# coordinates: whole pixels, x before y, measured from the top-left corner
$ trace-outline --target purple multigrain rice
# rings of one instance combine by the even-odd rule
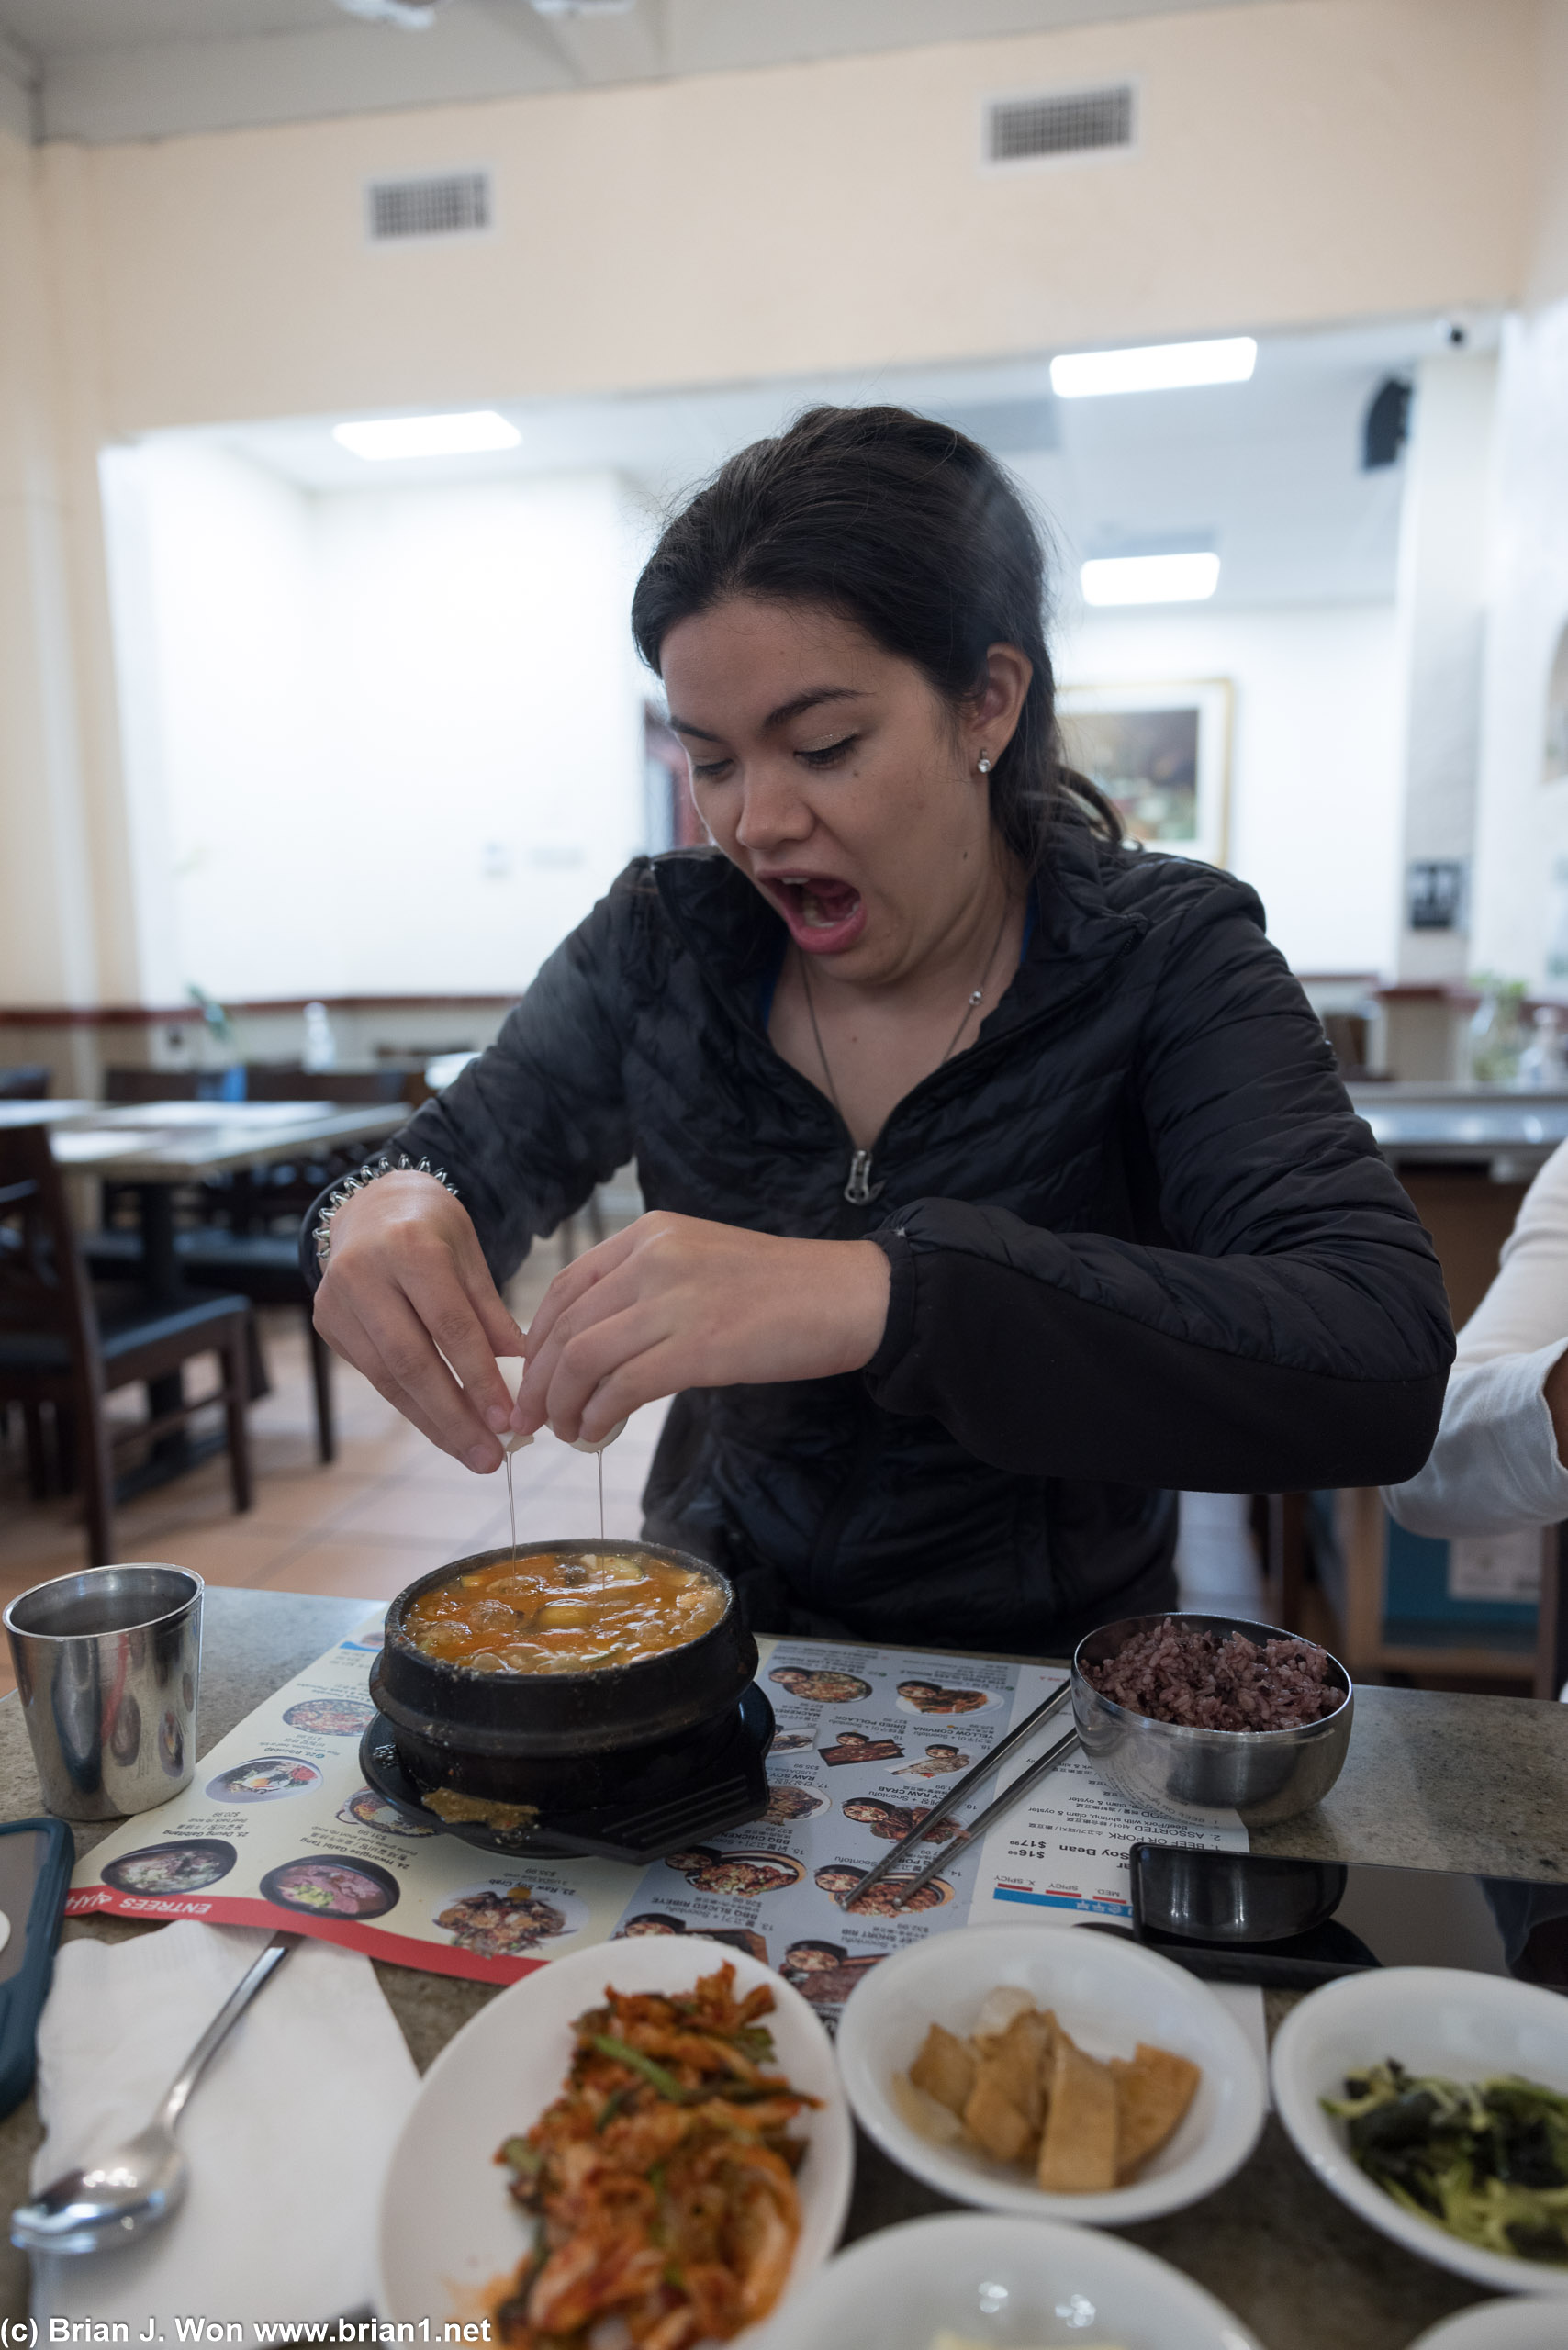
[[[1235,1630],[1222,1642],[1212,1630],[1193,1628],[1170,1618],[1154,1629],[1135,1635],[1114,1658],[1083,1666],[1085,1675],[1102,1694],[1118,1705],[1153,1719],[1180,1726],[1230,1731],[1289,1729],[1324,1718],[1343,1703],[1344,1691],[1328,1678],[1329,1660],[1324,1651],[1301,1640],[1286,1639],[1256,1643]]]

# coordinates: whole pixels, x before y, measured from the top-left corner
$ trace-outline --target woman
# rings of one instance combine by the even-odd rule
[[[669,525],[635,590],[633,632],[665,686],[713,847],[638,860],[544,968],[495,1045],[393,1142],[446,1176],[399,1168],[315,1221],[328,1255],[317,1325],[417,1426],[480,1473],[496,1468],[508,1429],[599,1439],[639,1404],[675,1395],[645,1498],[646,1533],[724,1566],[758,1628],[982,1650],[1063,1651],[1094,1623],[1172,1602],[1173,1487],[1243,1491],[1389,1481],[1418,1468],[1435,1431],[1452,1337],[1433,1252],[1338,1084],[1320,1024],[1265,934],[1257,897],[1224,873],[1123,846],[1114,809],[1058,761],[1038,538],[1002,470],[961,434],[896,409],[819,409],[733,459]],[[523,1341],[494,1284],[633,1152],[650,1214],[557,1277]],[[491,1359],[526,1346],[529,1368],[514,1408]]]

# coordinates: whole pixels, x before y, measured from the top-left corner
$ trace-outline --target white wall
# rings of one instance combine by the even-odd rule
[[[175,994],[190,980],[218,998],[253,1001],[321,994],[521,991],[539,962],[639,845],[643,821],[640,688],[625,626],[634,546],[616,482],[606,475],[314,498],[239,458],[172,434],[114,454],[105,467],[127,764],[140,839],[167,843],[136,876],[144,908],[162,914],[161,988]]]
[[[1562,0],[1260,0],[1258,6],[1116,20],[1038,34],[482,104],[393,108],[339,120],[97,147],[0,139],[0,518],[19,525],[0,546],[0,992],[15,1003],[148,1003],[170,956],[127,816],[100,528],[98,453],[106,444],[194,423],[715,382],[949,360],[1497,304],[1564,291],[1568,183],[1534,260],[1538,157],[1562,153]],[[1001,91],[1083,86],[1130,73],[1139,80],[1140,141],[1127,156],[1004,173],[980,167],[980,104]],[[362,233],[365,178],[482,163],[495,172],[495,233],[375,251]],[[253,710],[254,763],[286,801],[306,792],[282,707]],[[318,885],[296,867],[296,900]]]
[[[1399,585],[1401,690],[1404,709],[1402,872],[1415,860],[1473,858],[1475,838],[1487,566],[1495,486],[1496,364],[1495,353],[1453,351],[1424,359],[1416,372],[1411,438],[1406,454]],[[1474,965],[1468,931],[1417,931],[1406,926],[1402,906],[1396,976],[1405,982],[1462,981]]]
[[[1499,387],[1498,459],[1491,610],[1484,688],[1473,941],[1475,965],[1540,983],[1546,979],[1548,934],[1553,919],[1552,867],[1568,851],[1568,782],[1542,783],[1548,673],[1557,638],[1568,618],[1568,300],[1510,323],[1504,341]],[[1549,980],[1551,993],[1562,993],[1561,975]]]
[[[257,468],[214,450],[166,442],[111,454],[104,465],[127,774],[137,838],[151,847],[135,878],[156,944],[158,993],[177,1002],[188,981],[218,997],[274,994],[275,974],[319,968],[311,990],[339,991],[346,976],[333,913],[330,848],[311,827],[322,805],[321,698],[315,657],[319,625],[309,502]]]
[[[1517,293],[1530,228],[1539,0],[1258,0],[1256,4],[732,73],[85,149],[55,140],[40,149],[40,185],[70,300],[85,313],[84,355],[105,436],[204,421],[575,393],[1036,352],[1500,302]],[[1129,74],[1139,82],[1139,141],[1126,155],[1010,172],[981,167],[981,105],[1000,93],[1089,87]],[[496,174],[494,233],[374,251],[363,236],[364,179],[483,163]]]
[[[637,551],[624,501],[611,476],[585,475],[452,489],[364,494],[316,500],[323,620],[319,658],[329,705],[322,751],[329,794],[338,811],[340,870],[352,878],[346,947],[353,991],[431,992],[518,989],[644,843],[642,685],[630,641],[628,613]]]
[[[1263,898],[1271,934],[1296,970],[1317,973],[1388,971],[1393,966],[1398,912],[1400,701],[1394,606],[1389,603],[1263,609],[1181,608],[1088,615],[1061,632],[1056,663],[1062,684],[1135,683],[1226,677],[1234,686],[1229,863]]]
[[[1476,966],[1523,978],[1560,999],[1565,993],[1562,973],[1548,968],[1549,947],[1568,907],[1554,870],[1568,855],[1568,782],[1542,783],[1547,682],[1553,647],[1568,614],[1568,159],[1561,131],[1568,108],[1568,0],[1543,0],[1537,97],[1545,131],[1536,197],[1537,231],[1527,286],[1530,308],[1506,327],[1500,363],[1490,610],[1484,663],[1473,945]]]

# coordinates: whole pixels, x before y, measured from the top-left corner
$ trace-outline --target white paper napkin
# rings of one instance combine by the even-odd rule
[[[417,2072],[367,1957],[305,1938],[255,1998],[195,2089],[176,2132],[191,2167],[184,2208],[142,2244],[100,2255],[34,2258],[33,2316],[129,2321],[132,2338],[176,2340],[176,2317],[241,2322],[250,2344],[256,2322],[327,2321],[370,2301],[375,2212],[385,2166],[418,2087]],[[62,1945],[39,2032],[38,2098],[48,2133],[31,2165],[35,2191],[69,2167],[108,2151],[141,2128],[200,2034],[269,1937],[263,1931],[184,1920],[122,1944],[79,1939]]]

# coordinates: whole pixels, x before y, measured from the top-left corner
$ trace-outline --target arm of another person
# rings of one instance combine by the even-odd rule
[[[316,1327],[429,1438],[480,1472],[498,1468],[512,1407],[494,1358],[523,1352],[523,1337],[498,1293],[535,1237],[550,1231],[632,1153],[622,1071],[623,967],[630,934],[651,917],[652,901],[634,866],[544,965],[491,1048],[388,1141],[387,1153],[442,1167],[457,1191],[455,1198],[429,1174],[405,1171],[381,1176],[334,1214],[330,1262],[316,1296]],[[321,1200],[306,1217],[301,1254],[308,1281],[318,1280],[312,1237]]]
[[[1151,992],[1135,1085],[1170,1247],[1036,1228],[1000,1208],[922,1199],[897,1212],[879,1237],[892,1261],[892,1293],[884,1339],[867,1369],[873,1394],[886,1409],[935,1416],[977,1457],[1020,1474],[1238,1492],[1374,1483],[1417,1469],[1435,1435],[1453,1343],[1439,1266],[1409,1202],[1350,1107],[1312,1009],[1262,930],[1252,893],[1215,887],[1166,920],[1170,936]]]
[[[1500,1269],[1482,1304],[1462,1331],[1438,1437],[1427,1464],[1406,1483],[1384,1489],[1383,1500],[1397,1521],[1414,1533],[1441,1538],[1510,1533],[1568,1520],[1568,1149],[1561,1146],[1532,1182],[1501,1256]]]

